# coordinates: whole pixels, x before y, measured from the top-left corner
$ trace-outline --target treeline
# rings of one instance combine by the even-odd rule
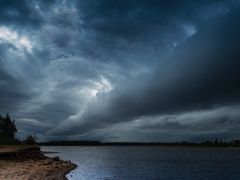
[[[15,121],[11,119],[11,118],[8,112],[5,116],[2,116],[0,113],[0,145],[5,145],[12,144],[10,145],[19,144],[36,144],[37,138],[35,135],[27,135],[25,139],[21,141],[16,137],[17,129],[15,123]]]
[[[38,143],[39,145],[46,146],[97,146],[102,144],[101,142],[97,141],[50,141],[48,142],[44,142]]]
[[[240,147],[240,141],[239,139],[228,141],[224,141],[217,139],[213,140],[209,140],[202,142],[197,143],[195,142],[189,142],[185,141],[181,142],[109,142],[89,141],[55,141],[43,142],[39,143],[39,145],[46,146],[176,146],[183,147],[181,146],[192,147]]]

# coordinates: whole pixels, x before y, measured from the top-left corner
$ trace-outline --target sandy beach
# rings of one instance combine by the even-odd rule
[[[72,170],[76,168],[76,165],[72,163],[69,161],[65,161],[61,160],[57,157],[55,158],[51,158],[44,156],[40,149],[29,149],[31,150],[24,149],[26,150],[16,152],[16,154],[4,155],[2,154],[0,157],[0,179],[9,180],[62,180],[67,178],[64,176]]]

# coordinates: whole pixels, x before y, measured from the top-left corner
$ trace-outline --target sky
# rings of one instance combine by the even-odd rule
[[[40,141],[55,140],[141,141],[145,142],[168,141],[199,141],[218,138],[225,140],[240,138],[240,19],[240,0],[203,0],[199,1],[187,0],[164,1],[150,0],[38,0],[0,0],[0,114],[8,113],[16,120],[19,138],[34,133],[38,136]]]

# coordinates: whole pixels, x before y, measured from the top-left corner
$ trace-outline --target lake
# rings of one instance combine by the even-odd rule
[[[71,146],[64,147],[60,146],[57,147],[53,146],[46,146],[41,148],[44,151],[49,151],[60,152],[57,154],[48,154],[48,156],[58,156],[64,160],[70,160],[79,166],[66,177],[71,180],[158,180],[219,180],[240,180],[240,149],[234,148],[207,148],[185,147],[133,147],[127,146],[123,147],[111,146],[79,146],[75,147]]]

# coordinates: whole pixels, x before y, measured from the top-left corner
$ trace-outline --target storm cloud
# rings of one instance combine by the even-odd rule
[[[198,140],[219,137],[226,139],[239,137],[239,116],[240,87],[239,58],[240,26],[239,1],[186,1],[180,0],[175,2],[144,0],[136,1],[114,0],[86,1],[49,1],[45,3],[33,0],[20,3],[16,1],[1,1],[0,36],[0,113],[10,112],[16,120],[19,130],[19,137],[36,131],[41,140],[54,139],[90,139],[108,141],[155,141]]]

